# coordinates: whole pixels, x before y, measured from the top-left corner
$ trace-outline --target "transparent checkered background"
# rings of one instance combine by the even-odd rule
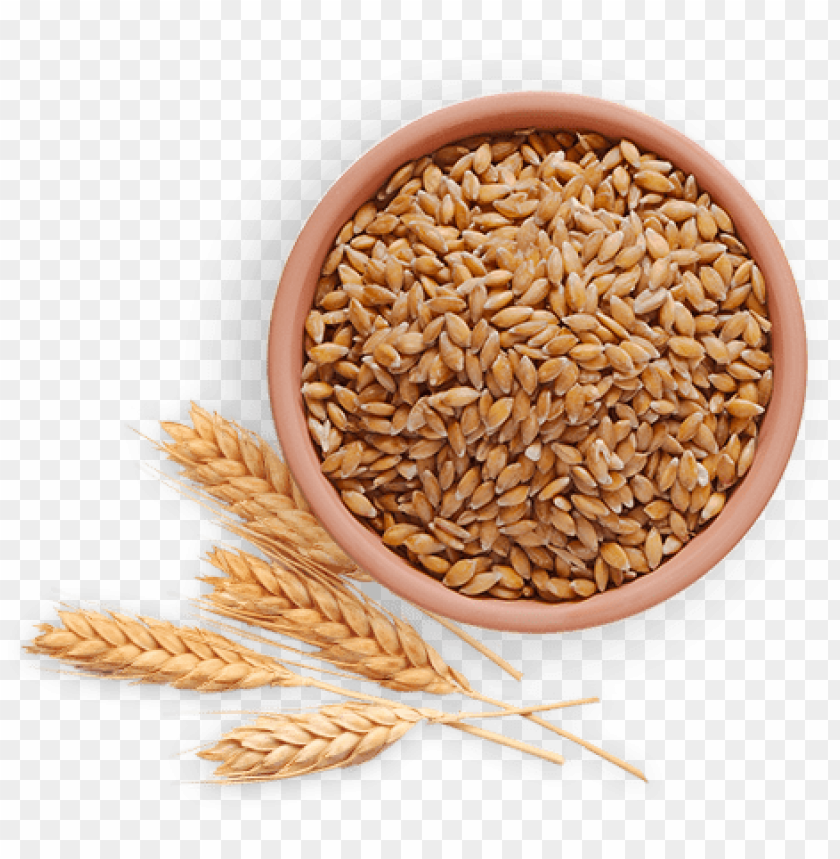
[[[2,531],[0,589],[0,839],[3,856],[165,856],[404,857],[464,855],[597,857],[840,856],[839,717],[837,556],[829,524],[840,513],[840,408],[835,401],[840,363],[836,224],[840,221],[839,80],[840,30],[825,2],[483,2],[464,0],[227,3],[6,3],[0,4],[0,496]],[[428,111],[481,93],[542,88],[603,96],[653,114],[697,140],[730,168],[760,203],[784,245],[801,289],[810,336],[809,404],[793,459],[771,504],[745,541],[701,582],[659,608],[607,628],[560,636],[477,635],[527,673],[521,687],[428,620],[421,632],[488,694],[524,701],[599,694],[604,703],[564,715],[566,727],[645,767],[648,786],[520,720],[507,720],[504,731],[565,753],[562,769],[439,727],[421,727],[380,758],[359,768],[277,784],[224,788],[195,784],[213,769],[185,751],[243,719],[211,711],[313,703],[317,695],[275,691],[205,697],[60,675],[19,649],[60,598],[178,619],[190,616],[203,554],[220,534],[195,505],[180,499],[143,466],[160,460],[134,430],[158,437],[158,419],[183,419],[192,399],[273,438],[263,366],[268,319],[278,275],[305,218],[341,172],[384,135]]]

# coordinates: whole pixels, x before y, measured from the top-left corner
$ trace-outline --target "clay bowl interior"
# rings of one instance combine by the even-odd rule
[[[414,604],[457,621],[492,629],[537,633],[577,630],[616,621],[652,607],[681,591],[717,564],[746,534],[772,496],[790,456],[804,407],[806,360],[804,319],[793,275],[772,228],[742,185],[706,151],[667,125],[631,109],[594,98],[556,93],[535,92],[489,96],[443,108],[398,130],[365,154],[335,183],[307,221],[283,270],[273,310],[268,349],[268,375],[271,404],[280,442],[292,472],[316,514],[339,545],[377,581]],[[401,165],[456,140],[480,133],[507,132],[529,127],[595,131],[612,138],[625,137],[673,162],[680,170],[694,174],[700,187],[731,215],[739,235],[766,276],[769,315],[773,324],[774,393],[759,432],[755,461],[746,477],[731,495],[719,517],[659,569],[632,582],[579,602],[551,604],[526,600],[511,601],[463,596],[405,562],[355,519],[320,470],[320,462],[308,434],[301,397],[302,343],[304,320],[310,308],[320,268],[340,228]]]

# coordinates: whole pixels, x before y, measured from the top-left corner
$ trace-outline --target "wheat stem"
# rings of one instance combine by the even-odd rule
[[[529,705],[522,707],[511,707],[503,709],[480,711],[462,711],[454,713],[447,713],[423,709],[423,712],[428,714],[428,720],[437,724],[448,724],[452,722],[479,720],[487,718],[499,718],[572,707],[599,702],[599,698],[585,698],[581,699],[538,705]],[[336,692],[340,691],[341,696],[357,698],[364,701],[386,705],[396,703],[392,700],[360,694],[356,695],[340,687],[328,688],[321,686],[324,691]],[[265,715],[265,710],[219,710],[217,711],[202,711],[208,715]],[[297,710],[284,709],[286,715],[295,712],[310,712],[312,707],[304,707]],[[436,716],[431,715],[436,712]]]
[[[324,706],[314,713],[262,715],[255,724],[236,729],[226,734],[213,746],[200,750],[199,757],[221,763],[215,774],[220,782],[237,782],[277,780],[359,764],[375,756],[394,743],[421,720],[435,721],[439,713],[406,707],[393,702],[359,704],[347,703]],[[562,756],[481,728],[456,722],[446,722],[451,727],[557,764],[565,762]]]
[[[595,745],[565,730],[538,716],[530,714],[523,717],[564,738],[576,743],[605,760],[640,779],[647,782],[647,778],[639,769]],[[466,694],[475,699],[497,706],[504,706],[505,703],[473,691]]]
[[[450,726],[469,734],[501,744],[520,751],[528,753],[554,763],[562,765],[565,761],[562,755],[546,750],[535,747],[525,743],[478,727],[457,722],[452,722]]]
[[[599,702],[599,698],[587,698],[568,701],[518,707],[512,707],[501,701],[499,710],[474,712],[440,713],[436,717],[429,716],[429,720],[447,724],[458,721],[520,715],[526,715],[536,712],[548,711]],[[305,678],[305,685],[315,687],[328,692],[374,703],[388,704],[393,702],[387,699],[343,688],[312,678]]]
[[[472,712],[461,712],[453,714],[449,718],[436,720],[445,722],[454,721],[461,721],[517,715],[528,715],[535,712],[542,712],[599,702],[599,698],[594,697],[547,704],[520,707],[509,707],[503,710],[499,710]]]
[[[438,615],[423,609],[418,609],[444,627],[458,636],[477,651],[493,662],[499,667],[511,676],[520,681],[523,679],[523,673],[516,669],[500,656],[492,651],[464,630],[460,628],[448,620]]]

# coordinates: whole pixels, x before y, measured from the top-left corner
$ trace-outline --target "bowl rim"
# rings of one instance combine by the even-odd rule
[[[622,105],[589,96],[541,91],[484,96],[441,108],[392,132],[353,163],[332,186],[306,221],[283,269],[272,310],[267,353],[268,387],[273,418],[288,465],[314,513],[341,548],[375,579],[397,595],[422,608],[460,622],[491,629],[529,633],[572,631],[616,622],[658,605],[694,583],[720,562],[749,531],[773,495],[793,451],[804,408],[807,366],[804,318],[796,283],[780,242],[760,208],[740,182],[715,157],[668,124]],[[761,425],[753,467],[728,499],[723,513],[660,568],[628,584],[575,603],[548,603],[526,600],[475,599],[448,589],[433,577],[409,565],[355,519],[321,471],[320,462],[309,437],[300,391],[303,325],[322,263],[341,226],[401,165],[456,140],[479,133],[494,133],[534,127],[592,130],[614,138],[625,137],[669,160],[687,173],[694,173],[702,189],[734,218],[739,235],[766,276],[769,315],[773,324],[774,393]]]

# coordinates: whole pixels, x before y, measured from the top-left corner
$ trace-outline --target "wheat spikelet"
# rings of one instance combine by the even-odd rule
[[[307,680],[291,672],[275,659],[260,654],[223,636],[197,628],[185,628],[163,621],[145,617],[136,619],[112,612],[108,615],[86,610],[68,611],[58,611],[65,628],[44,624],[39,627],[42,633],[26,648],[28,652],[50,656],[96,674],[205,692],[214,692],[270,686],[293,686],[308,685]]]
[[[403,736],[425,716],[421,711],[409,707],[346,703],[324,706],[314,713],[261,716],[255,724],[237,729],[224,735],[213,747],[198,753],[202,759],[221,762],[214,774],[219,781],[232,782],[278,780],[301,775],[360,764],[376,756]]]
[[[215,549],[208,556],[209,562],[226,576],[202,579],[214,587],[214,592],[204,599],[204,605],[212,612],[292,637],[318,648],[314,656],[392,689],[403,691],[423,691],[440,694],[471,690],[468,681],[450,666],[404,621],[386,616],[372,602],[327,578],[310,575],[276,564],[270,564],[248,553]]]
[[[231,512],[245,521],[268,541],[297,552],[305,551],[308,558],[325,572],[365,581],[371,580],[335,543],[311,512],[308,504],[291,476],[288,467],[265,440],[236,424],[193,404],[191,408],[192,427],[174,422],[161,422],[161,426],[172,438],[173,442],[152,442],[163,452],[182,467],[184,476],[201,487],[202,492],[213,498]]]

